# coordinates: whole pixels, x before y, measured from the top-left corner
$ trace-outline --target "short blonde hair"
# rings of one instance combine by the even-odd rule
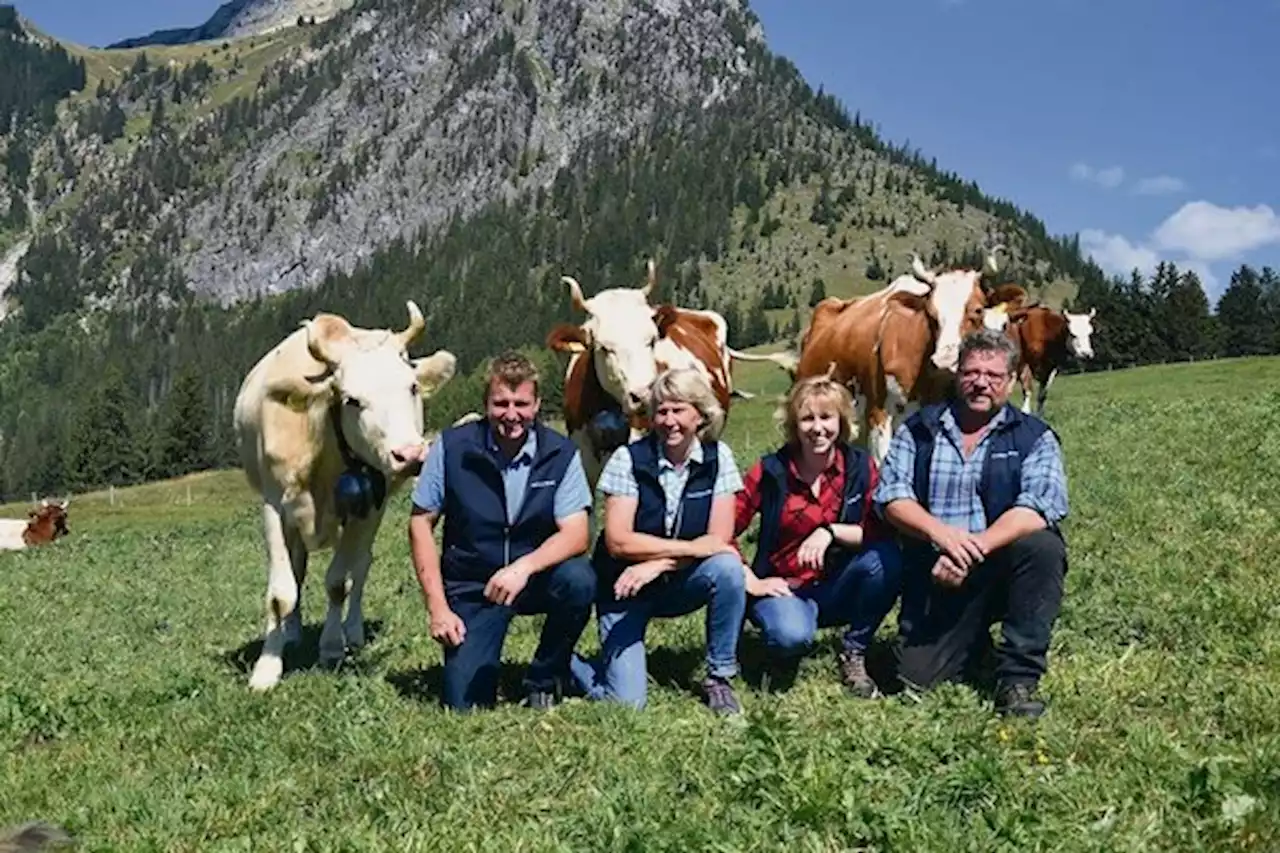
[[[693,368],[677,368],[666,370],[659,374],[650,387],[649,413],[651,418],[663,401],[686,403],[695,407],[703,417],[703,423],[698,430],[698,439],[705,441],[714,441],[719,439],[725,425],[725,413],[707,380],[700,371]]]
[[[838,439],[846,443],[852,442],[857,433],[852,396],[844,385],[825,375],[818,375],[799,380],[793,385],[779,410],[778,418],[787,445],[798,446],[798,425],[803,409],[816,400],[824,400],[837,411],[840,423]]]

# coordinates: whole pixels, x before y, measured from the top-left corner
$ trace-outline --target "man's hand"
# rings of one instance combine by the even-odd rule
[[[771,597],[789,597],[794,596],[794,592],[783,577],[756,578],[753,574],[748,582],[746,593],[751,596],[760,598]]]
[[[826,553],[834,539],[834,535],[827,528],[817,528],[809,534],[799,547],[797,553],[797,558],[799,566],[806,569],[821,569]]]
[[[738,554],[737,550],[733,544],[726,542],[718,537],[710,534],[705,534],[689,542],[690,556],[696,559],[705,559],[720,553],[727,553]]]
[[[947,555],[943,554],[937,560],[932,570],[932,575],[936,582],[944,586],[955,588],[960,586],[967,578],[969,570],[959,566]]]
[[[948,525],[940,524],[930,537],[934,545],[957,566],[967,571],[975,565],[984,561],[987,555],[986,547],[979,535]]]
[[[614,592],[617,598],[623,599],[632,597],[648,584],[673,565],[672,561],[666,560],[651,560],[629,566],[618,578],[614,586]]]
[[[532,573],[522,561],[518,560],[499,570],[492,575],[485,587],[483,593],[486,599],[498,604],[512,607],[516,598],[524,589]]]
[[[461,618],[446,606],[437,611],[433,610],[430,616],[430,624],[429,628],[432,639],[446,647],[455,647],[461,645],[465,638],[466,628]]]

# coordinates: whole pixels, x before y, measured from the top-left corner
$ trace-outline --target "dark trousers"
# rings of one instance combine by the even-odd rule
[[[488,601],[483,594],[484,583],[446,581],[445,590],[450,608],[462,619],[466,629],[463,644],[444,651],[443,705],[463,711],[476,706],[493,706],[496,701],[502,649],[511,620],[516,615],[547,614],[541,636],[524,680],[526,691],[554,692],[557,682],[568,683],[570,656],[589,620],[595,596],[595,574],[588,559],[584,556],[573,558],[533,576],[510,607]]]
[[[987,632],[995,621],[1001,622],[1002,639],[996,646],[996,676],[998,684],[1037,683],[1046,671],[1051,631],[1060,609],[1066,570],[1066,547],[1059,534],[1044,529],[1016,540],[975,567],[959,588],[944,587],[931,578],[932,562],[914,559],[906,567],[896,652],[899,677],[908,688],[923,689],[960,677],[975,653],[989,647]]]

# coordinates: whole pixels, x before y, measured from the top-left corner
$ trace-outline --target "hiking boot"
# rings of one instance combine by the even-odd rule
[[[551,690],[537,689],[529,689],[523,704],[530,709],[541,711],[548,711],[555,707],[561,700],[561,693],[560,684],[556,683]]]
[[[1012,716],[1032,718],[1039,718],[1045,712],[1045,703],[1035,696],[1036,685],[1032,683],[1014,683],[998,687],[995,698],[995,712],[1002,716]]]
[[[713,676],[708,676],[703,683],[703,688],[707,705],[715,713],[725,716],[741,714],[742,710],[733,688],[727,679]]]
[[[761,688],[764,692],[779,692],[789,690],[794,684],[797,679],[801,664],[801,658],[797,656],[789,656],[770,659],[765,665],[762,673]]]
[[[844,650],[839,653],[837,658],[840,680],[846,691],[856,697],[870,699],[880,695],[877,685],[867,672],[865,654],[859,651],[851,650]]]

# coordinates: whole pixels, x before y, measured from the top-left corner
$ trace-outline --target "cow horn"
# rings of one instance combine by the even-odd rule
[[[926,269],[918,254],[912,253],[911,270],[913,276],[918,280],[931,286],[936,285],[937,277],[936,273]]]
[[[408,300],[406,304],[409,315],[409,325],[403,330],[395,335],[401,351],[406,351],[411,343],[425,330],[425,321],[421,311],[413,300]]]
[[[652,294],[656,285],[656,265],[653,258],[649,258],[647,262],[647,277],[646,284],[641,288],[641,292],[647,298]]]
[[[572,300],[572,304],[574,308],[584,313],[589,313],[584,298],[581,287],[577,280],[569,276],[562,276],[561,280],[569,286]]]

